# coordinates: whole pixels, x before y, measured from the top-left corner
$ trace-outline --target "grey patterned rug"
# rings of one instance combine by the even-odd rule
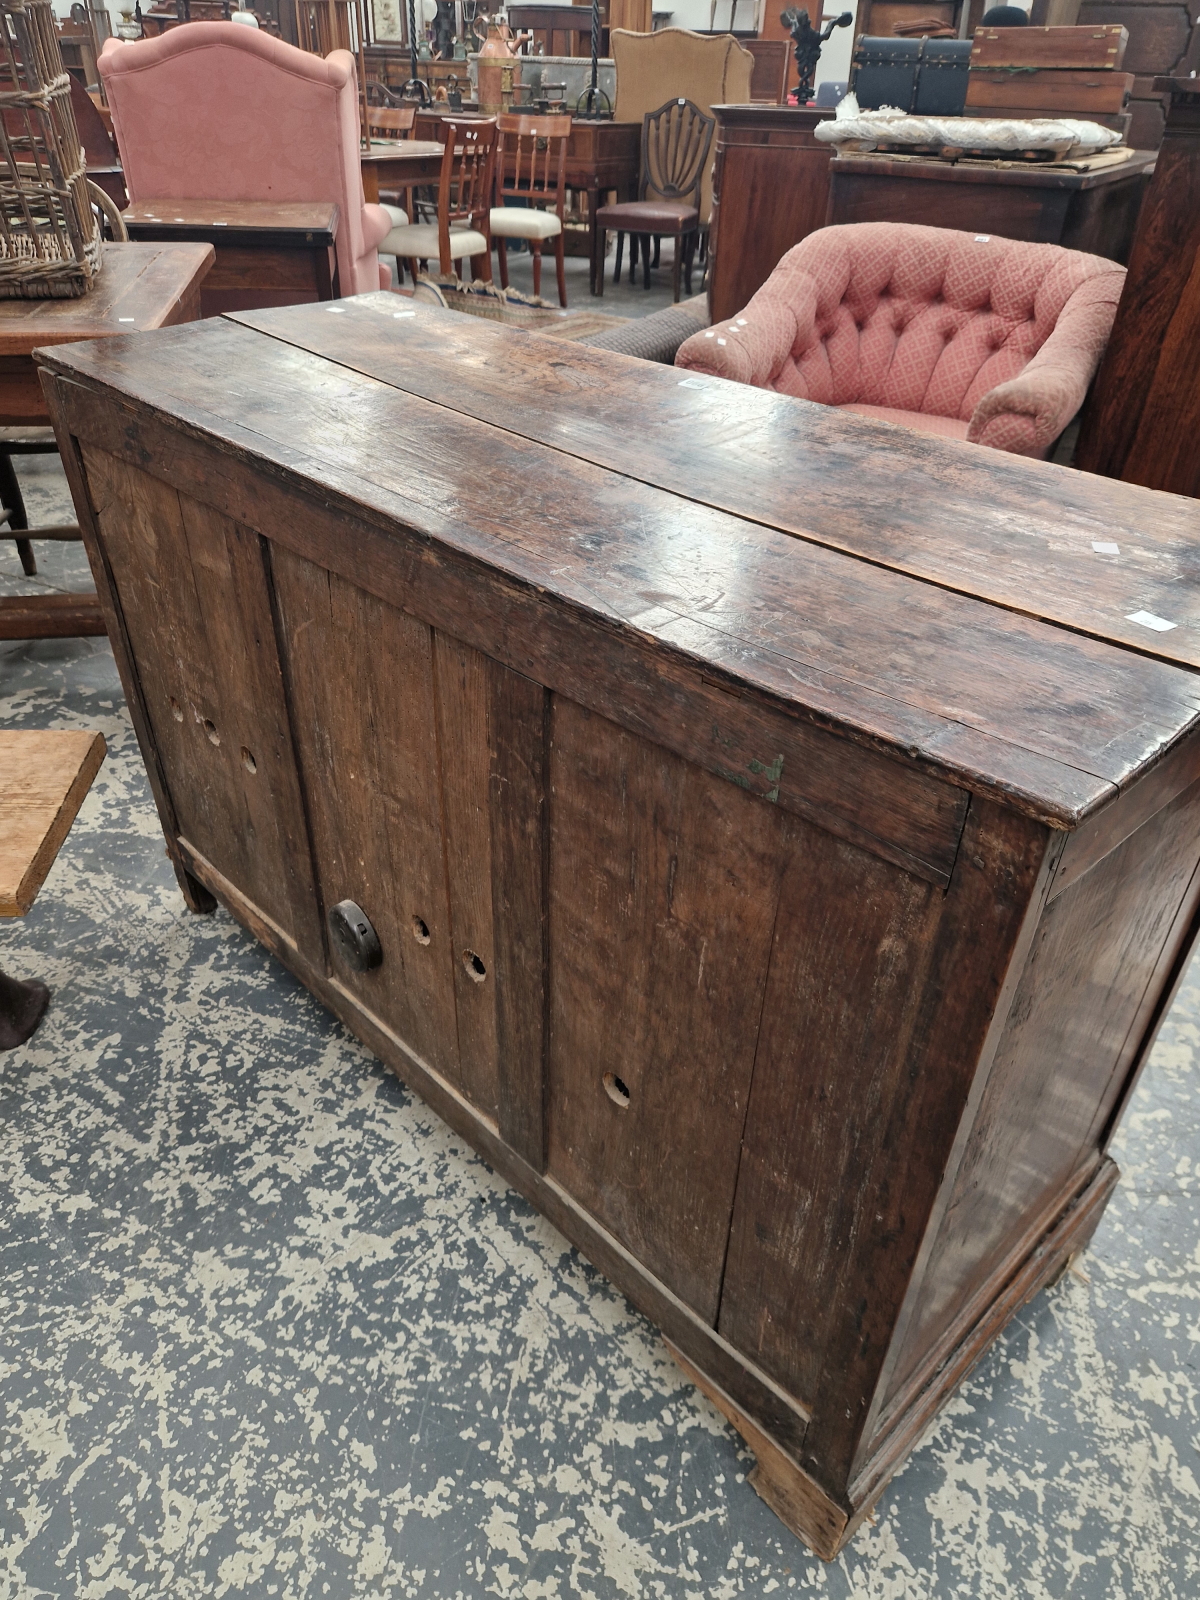
[[[52,983],[52,1010],[31,1044],[0,1061],[0,1598],[259,1597],[709,1600],[814,1593],[835,1600],[965,1596],[980,1600],[1188,1600],[1200,1593],[1200,1100],[1196,1095],[1200,969],[1183,990],[1116,1146],[1124,1177],[1082,1268],[1028,1306],[944,1414],[841,1559],[826,1568],[780,1525],[745,1482],[749,1459],[716,1413],[682,1381],[651,1326],[225,915],[190,918],[174,885],[109,649],[103,640],[0,646],[0,725],[102,729],[111,754],[31,915],[0,926],[0,966]],[[79,547],[43,547],[50,586],[87,586]],[[39,515],[61,517],[61,480],[51,462],[29,477]],[[12,545],[0,547],[0,593],[22,585]]]

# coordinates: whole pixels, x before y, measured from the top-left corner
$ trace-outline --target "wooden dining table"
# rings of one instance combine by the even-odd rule
[[[414,185],[437,183],[440,176],[443,148],[441,142],[418,140],[390,141],[372,140],[369,149],[360,154],[365,198],[368,203],[378,203],[380,189],[403,189]]]

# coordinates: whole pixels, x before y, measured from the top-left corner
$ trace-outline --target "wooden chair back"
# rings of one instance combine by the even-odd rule
[[[562,114],[546,115],[506,113],[499,116],[495,170],[496,178],[496,202],[499,206],[507,199],[521,200],[528,205],[540,205],[553,209],[561,221],[564,212],[566,147],[571,130],[571,116]]]
[[[442,121],[439,131],[444,147],[439,182],[437,211],[441,271],[448,274],[451,269],[449,238],[452,223],[462,223],[485,236],[491,253],[490,210],[494,193],[494,164],[498,131],[496,118],[477,118],[459,121],[448,118]]]
[[[369,105],[366,110],[369,137],[390,140],[413,138],[417,108],[416,104],[398,107]]]
[[[708,116],[690,100],[680,97],[666,103],[654,112],[645,114],[643,125],[639,198],[645,200],[650,190],[656,198],[682,201],[699,208],[702,182],[716,119]]]

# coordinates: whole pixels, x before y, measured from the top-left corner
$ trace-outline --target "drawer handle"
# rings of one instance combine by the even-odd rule
[[[328,912],[327,922],[334,945],[341,959],[354,970],[364,972],[378,968],[384,958],[377,933],[366,914],[354,901],[346,899],[338,903]]]

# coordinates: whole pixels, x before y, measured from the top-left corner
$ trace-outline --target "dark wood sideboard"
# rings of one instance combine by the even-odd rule
[[[1126,262],[1155,161],[1153,152],[1137,151],[1123,163],[1089,172],[1071,172],[1049,166],[936,161],[884,155],[838,155],[829,166],[829,224],[883,221],[904,221],[1062,246]]]
[[[828,171],[832,150],[814,139],[812,130],[833,111],[751,104],[713,106],[717,120],[710,239],[711,262],[708,287],[710,315],[714,323],[734,315],[747,303],[788,249],[825,223],[828,200]]]
[[[742,309],[788,249],[825,224],[876,221],[905,221],[1057,244],[1126,261],[1155,158],[1151,152],[1137,152],[1123,165],[1089,173],[1008,164],[954,163],[875,155],[839,157],[815,139],[813,129],[833,112],[759,105],[713,107],[717,118],[709,303],[712,321],[724,320]]]
[[[1200,105],[1200,79],[1159,79],[1153,88],[1170,96],[1164,139],[1142,216],[1113,330],[1081,426],[1075,462],[1078,468],[1193,497],[1200,495]]]
[[[1195,943],[1200,898],[1200,504],[934,438],[787,398],[508,330],[384,295],[221,318],[154,335],[42,351],[46,391],[172,862],[194,911],[221,902],[658,1324],[681,1362],[755,1449],[757,1489],[822,1556],[837,1552],[960,1379],[1014,1313],[1089,1239],[1118,1175],[1105,1149]]]

